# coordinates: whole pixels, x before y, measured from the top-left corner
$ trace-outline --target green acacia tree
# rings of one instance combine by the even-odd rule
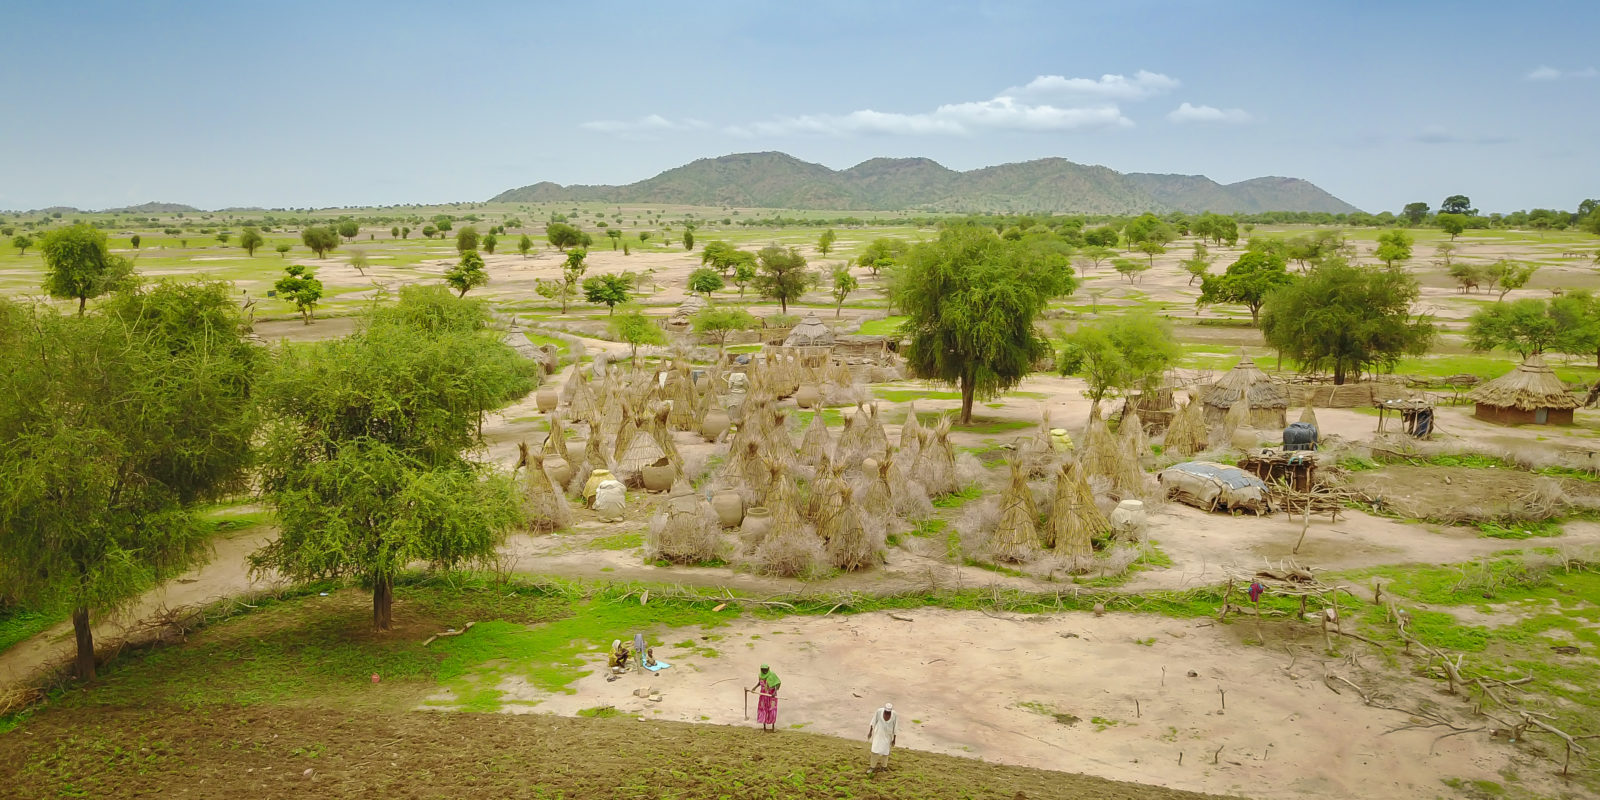
[[[1091,399],[1093,409],[1097,409],[1104,398],[1132,390],[1146,390],[1154,387],[1166,371],[1174,366],[1182,356],[1182,348],[1174,337],[1170,323],[1146,312],[1138,312],[1106,319],[1098,323],[1080,325],[1074,332],[1062,334],[1065,345],[1058,355],[1057,368],[1060,374],[1082,376],[1088,385],[1085,395]]]
[[[819,237],[817,248],[821,256],[826,257],[831,251],[837,239],[837,235],[832,228],[827,228]]]
[[[1190,276],[1188,285],[1192,286],[1194,281],[1206,277],[1211,266],[1217,258],[1210,254],[1206,245],[1202,242],[1194,242],[1192,256],[1179,263]]]
[[[337,234],[347,240],[352,240],[359,235],[360,229],[359,223],[353,220],[340,220],[336,226],[336,230]]]
[[[280,258],[284,258],[288,252],[292,249],[292,244],[285,242],[279,242],[274,246],[274,250],[280,255]]]
[[[1031,370],[1034,362],[1052,353],[1049,343],[1034,327],[1035,319],[1051,299],[1071,293],[1076,287],[1067,258],[1061,252],[1036,248],[1025,242],[1005,242],[988,229],[975,226],[959,226],[943,230],[937,239],[913,247],[896,269],[891,290],[896,306],[908,317],[900,332],[911,341],[904,352],[914,376],[957,385],[962,395],[961,424],[971,423],[973,402],[1015,385]]]
[[[727,337],[735,331],[756,329],[760,327],[760,320],[743,309],[719,308],[708,308],[695,313],[690,320],[694,331],[699,334],[715,337],[720,351],[725,345]]]
[[[685,230],[682,239],[683,246],[686,251],[692,251],[695,243],[695,236],[692,228]]]
[[[458,292],[457,297],[462,297],[472,289],[486,285],[489,281],[483,258],[474,249],[464,252],[458,264],[446,272],[444,277],[447,285]]]
[[[1543,352],[1554,347],[1563,335],[1563,324],[1551,312],[1550,304],[1539,298],[1526,298],[1506,303],[1502,302],[1481,307],[1470,316],[1467,332],[1467,345],[1475,351],[1480,352],[1503,349],[1515,352],[1522,357]]]
[[[904,256],[910,245],[905,239],[882,237],[873,240],[857,258],[857,265],[868,269],[875,278],[881,269],[891,266]]]
[[[1439,213],[1434,219],[1442,230],[1450,235],[1452,241],[1467,228],[1467,217],[1461,214],[1445,213]]]
[[[725,284],[723,279],[717,270],[707,267],[703,267],[695,270],[689,275],[686,288],[693,293],[703,294],[709,299],[711,294],[723,288]]]
[[[534,389],[537,368],[502,341],[484,304],[454,297],[442,286],[403,287],[398,304],[373,310],[356,333],[341,339],[281,350],[277,364],[263,380],[260,394],[265,421],[260,460],[261,495],[278,515],[279,537],[251,556],[253,570],[275,570],[299,580],[355,575],[372,588],[374,628],[387,631],[392,622],[393,579],[411,563],[422,561],[448,568],[489,555],[521,517],[519,495],[510,477],[465,455],[482,444],[480,427],[483,416]]]
[[[755,255],[745,251],[741,251],[732,268],[732,280],[739,289],[740,297],[744,296],[746,286],[752,283],[757,273],[757,265]]]
[[[1336,386],[1366,370],[1380,367],[1391,369],[1402,356],[1425,354],[1436,336],[1435,327],[1426,315],[1413,311],[1421,292],[1415,278],[1393,269],[1352,266],[1340,259],[1329,259],[1303,277],[1270,291],[1261,313],[1261,328],[1267,343],[1300,364],[1303,370],[1331,372]]]
[[[616,306],[628,302],[634,282],[630,277],[620,274],[613,273],[588,277],[582,284],[586,302],[608,305],[608,314],[614,314]]]
[[[314,271],[300,264],[290,264],[285,269],[286,275],[275,282],[274,289],[278,296],[294,305],[301,315],[305,325],[311,324],[315,306],[323,294],[323,284],[314,275]]]
[[[363,278],[365,274],[365,270],[369,265],[369,259],[364,249],[358,248],[353,248],[349,251],[348,260],[352,268],[356,269]]]
[[[562,305],[562,314],[566,313],[569,299],[576,296],[581,279],[587,268],[586,260],[587,250],[579,248],[568,253],[564,263],[561,281],[563,288],[559,295]]]
[[[605,234],[610,241],[613,251],[618,250],[618,245],[623,236],[623,232],[619,229],[615,228],[608,228]]]
[[[526,234],[522,234],[518,242],[517,248],[520,254],[526,259],[533,246],[533,240]]]
[[[35,245],[35,240],[27,234],[18,234],[12,238],[12,246],[17,248],[19,256],[24,256],[27,250]]]
[[[1113,258],[1112,263],[1114,270],[1127,279],[1131,286],[1142,273],[1151,269],[1151,265],[1132,258]]]
[[[545,230],[548,243],[564,253],[568,248],[580,246],[582,242],[582,233],[575,227],[565,223],[550,223]]]
[[[484,236],[481,241],[481,245],[484,252],[493,255],[498,244],[498,239],[495,234],[491,233]]]
[[[246,249],[248,255],[253,257],[255,251],[263,245],[265,241],[258,228],[251,226],[247,226],[242,230],[238,243],[241,248]]]
[[[758,266],[752,284],[763,297],[779,300],[783,313],[787,313],[787,302],[799,300],[817,281],[815,273],[808,269],[806,260],[795,247],[784,248],[777,245],[770,245],[756,254]]]
[[[468,225],[457,231],[456,236],[456,247],[459,253],[477,250],[479,245],[480,239],[479,234],[474,226]]]
[[[1196,302],[1200,306],[1225,303],[1243,304],[1250,310],[1253,324],[1258,325],[1260,310],[1269,292],[1294,280],[1287,272],[1287,262],[1284,256],[1251,250],[1244,254],[1221,275],[1208,275],[1203,278],[1201,293]]]
[[[101,296],[126,284],[133,279],[132,262],[110,253],[106,235],[101,231],[86,224],[76,224],[50,231],[43,236],[39,244],[46,270],[43,288],[52,297],[60,299],[78,299],[78,314],[84,314],[87,299]]]
[[[302,241],[305,245],[316,253],[319,259],[325,258],[328,252],[337,248],[340,242],[338,233],[330,228],[319,226],[306,227],[302,232]]]
[[[636,363],[638,346],[643,345],[664,345],[666,341],[665,333],[655,321],[635,307],[626,309],[622,315],[614,315],[608,323],[612,332],[619,340],[630,345],[630,360]]]
[[[832,279],[831,292],[836,302],[836,319],[842,314],[842,306],[848,295],[859,287],[859,282],[851,273],[848,267],[842,265],[835,268],[832,272]]]
[[[193,563],[206,549],[208,527],[192,511],[197,504],[243,488],[255,416],[252,412],[252,384],[265,359],[250,339],[229,284],[164,282],[115,294],[91,315],[64,317],[45,307],[28,308],[0,298],[0,397],[0,460],[0,584],[5,594],[38,605],[60,604],[71,609],[77,648],[74,671],[80,679],[93,679],[96,667],[90,614],[114,609]]]
[[[1540,265],[1533,263],[1519,262],[1506,259],[1500,259],[1488,267],[1487,273],[1497,294],[1497,302],[1503,301],[1504,297],[1511,291],[1525,287],[1538,270]]]
[[[1391,268],[1395,267],[1397,263],[1406,261],[1411,259],[1414,239],[1408,232],[1398,229],[1393,229],[1380,234],[1377,238],[1378,245],[1375,252],[1375,257]]]

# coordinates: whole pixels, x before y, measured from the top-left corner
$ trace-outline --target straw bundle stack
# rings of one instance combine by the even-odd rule
[[[1149,452],[1149,442],[1144,430],[1142,421],[1134,407],[1130,403],[1119,424],[1119,435],[1125,450],[1133,455],[1136,463],[1142,460],[1143,456]]]
[[[835,448],[835,460],[848,466],[856,466],[865,458],[867,415],[862,404],[858,403],[853,413],[848,416]]]
[[[824,419],[824,413],[819,409],[813,413],[811,421],[802,439],[800,450],[801,461],[812,466],[818,465],[821,460],[830,458],[833,451],[833,442]]]
[[[768,482],[771,488],[766,494],[764,504],[768,509],[773,519],[772,530],[799,530],[802,526],[799,491],[792,476],[777,463],[769,462]]]
[[[818,465],[815,479],[809,484],[809,493],[804,510],[805,517],[819,524],[827,516],[836,511],[835,505],[838,501],[838,488],[843,485],[839,470],[825,461]]]
[[[849,486],[841,482],[838,485],[840,500],[839,511],[825,519],[820,528],[823,534],[829,559],[834,567],[848,571],[858,570],[877,563],[880,558],[880,544],[864,525],[853,502],[853,493]]]
[[[671,430],[688,431],[698,429],[698,418],[695,411],[699,400],[692,378],[686,366],[674,371],[668,380],[667,391],[671,405],[669,417],[667,421]]]
[[[1058,555],[1065,559],[1070,572],[1081,574],[1091,570],[1093,559],[1093,539],[1109,534],[1111,525],[1096,503],[1090,486],[1077,463],[1068,463],[1058,474],[1055,487],[1052,513],[1049,523],[1049,536]]]
[[[893,460],[891,456],[879,463],[876,471],[872,474],[863,476],[864,487],[860,494],[859,508],[862,519],[868,526],[880,530],[886,530],[894,511],[893,495],[889,481]]]
[[[1121,470],[1122,451],[1103,419],[1100,417],[1098,408],[1092,408],[1082,439],[1081,466],[1086,476],[1100,476],[1112,478]]]
[[[620,462],[623,454],[632,443],[639,431],[631,409],[624,404],[619,404],[620,422],[614,433],[612,454],[613,458]]]
[[[601,412],[587,377],[582,370],[575,366],[572,375],[566,383],[572,387],[571,397],[568,401],[568,411],[570,419],[595,419],[601,417]]]
[[[1019,465],[1013,464],[1011,470],[1011,483],[1001,499],[1001,513],[999,521],[991,535],[988,548],[992,557],[999,561],[1022,563],[1032,560],[1037,553],[1039,538],[1036,522],[1036,514],[1032,512],[1031,492],[1028,486],[1025,473]]]
[[[645,548],[647,559],[662,559],[681,564],[689,564],[707,561],[715,557],[720,539],[720,528],[716,516],[709,504],[682,484],[653,517],[646,537]]]
[[[564,428],[558,415],[552,411],[549,417],[549,433],[544,442],[541,449],[544,454],[557,456],[570,462],[570,456],[568,451]]]
[[[672,408],[670,403],[662,403],[657,408],[653,419],[649,427],[649,433],[663,453],[668,458],[675,469],[675,479],[684,477],[682,459],[675,445],[669,425]]]
[[[903,452],[909,447],[920,448],[923,430],[916,412],[914,400],[908,404],[908,410],[905,422],[901,426],[898,442],[898,449]]]
[[[889,455],[889,441],[878,412],[879,408],[878,403],[873,403],[869,407],[870,411],[863,437],[865,457],[881,461]]]
[[[584,485],[594,470],[612,470],[615,462],[605,451],[601,437],[591,424],[589,434],[586,440],[583,459],[575,465],[574,473],[567,488],[570,494],[579,495]]]
[[[1320,428],[1312,405],[1308,402],[1298,418],[1298,422],[1309,424],[1320,431]]]
[[[530,530],[537,532],[548,532],[571,526],[573,520],[570,508],[566,500],[553,484],[543,468],[543,454],[530,448],[525,441],[519,443],[520,458],[518,467],[525,467],[524,484],[524,507]]]
[[[1248,402],[1243,397],[1235,401],[1228,411],[1223,420],[1222,441],[1227,442],[1231,441],[1238,430],[1248,422],[1250,414]]]
[[[616,460],[616,471],[619,479],[627,485],[637,488],[641,486],[644,467],[656,464],[667,457],[657,443],[654,437],[644,433],[640,433],[633,436],[627,448]]]
[[[930,495],[939,496],[953,493],[960,490],[953,446],[949,439],[952,420],[950,415],[941,416],[933,431],[931,441],[922,449],[916,471],[916,478],[923,483]]]
[[[1203,405],[1192,399],[1174,414],[1172,423],[1165,434],[1164,445],[1167,449],[1175,451],[1186,457],[1191,457],[1205,449],[1209,438],[1204,420]]]

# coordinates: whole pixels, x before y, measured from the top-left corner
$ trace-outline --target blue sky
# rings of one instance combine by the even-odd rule
[[[876,156],[927,156],[957,170],[1050,156],[1127,171],[1202,173],[1225,183],[1269,174],[1302,177],[1371,212],[1464,192],[1484,211],[1575,206],[1600,192],[1600,50],[1593,45],[1600,3],[1266,2],[712,2],[708,3],[108,2],[9,0],[0,33],[0,70],[9,100],[0,128],[0,208],[103,207],[157,200],[201,205],[316,206],[478,200],[533,181],[622,184],[698,158],[755,150],[780,150],[839,169]]]

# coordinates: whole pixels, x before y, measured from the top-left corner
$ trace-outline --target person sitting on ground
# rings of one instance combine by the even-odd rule
[[[630,653],[628,647],[619,640],[613,640],[611,651],[608,661],[608,665],[613,672],[621,672],[626,670],[628,663]]]

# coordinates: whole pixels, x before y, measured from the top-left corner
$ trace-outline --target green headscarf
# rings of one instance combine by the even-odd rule
[[[763,664],[761,667],[762,672],[760,680],[764,685],[773,690],[777,690],[781,684],[781,680],[775,672],[770,670],[768,665]]]

